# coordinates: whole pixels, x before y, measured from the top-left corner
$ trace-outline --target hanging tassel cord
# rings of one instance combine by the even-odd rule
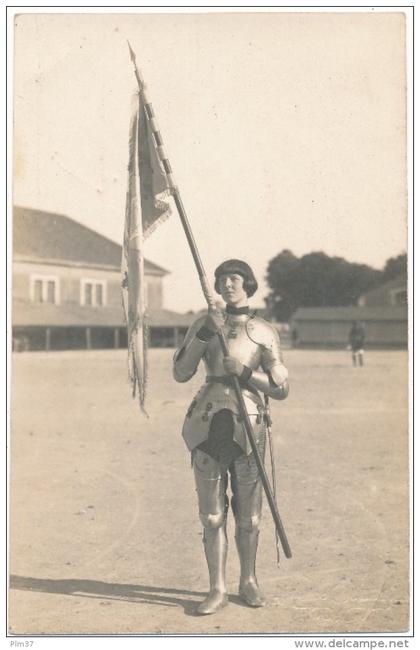
[[[270,401],[268,395],[264,395],[266,422],[267,432],[269,443],[270,457],[271,463],[272,485],[272,492],[274,500],[277,503],[276,474],[275,465],[274,448],[272,430],[272,422],[270,408]],[[275,528],[276,553],[277,555],[277,566],[280,566],[280,541],[278,532],[276,526]]]

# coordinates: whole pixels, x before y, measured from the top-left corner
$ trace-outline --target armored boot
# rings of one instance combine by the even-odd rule
[[[204,529],[203,540],[205,552],[209,573],[210,588],[208,596],[205,599],[197,608],[197,614],[204,615],[212,614],[224,607],[228,604],[228,600],[225,579],[227,548],[226,523],[221,526],[213,528],[209,526]]]
[[[256,527],[250,530],[237,527],[235,536],[240,562],[240,570],[239,597],[252,607],[262,607],[266,604],[266,600],[258,585],[255,570],[257,548],[258,544],[259,531]]]

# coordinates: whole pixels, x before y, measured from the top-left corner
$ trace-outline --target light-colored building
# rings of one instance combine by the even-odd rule
[[[12,312],[13,346],[15,350],[29,349],[36,350],[124,347],[128,344],[121,299],[121,275],[120,271],[122,250],[120,245],[66,216],[22,207],[15,207],[13,215],[13,308]],[[168,271],[145,259],[145,276],[148,305],[151,345],[176,345],[191,321],[191,317],[163,309],[163,292],[162,281]]]
[[[408,334],[407,308],[403,305],[397,306],[377,306],[365,307],[355,306],[300,308],[293,314],[290,325],[292,334],[292,340],[295,347],[345,347],[348,343],[349,332],[353,321],[361,322],[364,326],[365,332],[365,347],[370,348],[402,348],[407,346]]]
[[[362,295],[358,301],[358,305],[363,307],[390,306],[402,306],[407,305],[407,279],[405,275],[399,275],[380,286]]]

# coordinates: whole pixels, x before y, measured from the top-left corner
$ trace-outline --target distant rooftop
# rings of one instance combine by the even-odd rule
[[[54,262],[58,264],[72,264],[106,267],[119,270],[121,265],[122,246],[95,231],[64,215],[42,211],[24,207],[15,206],[13,210],[13,256],[16,261],[20,260]],[[165,276],[169,272],[163,268],[145,259],[145,274]]]
[[[407,276],[404,274],[400,274],[383,284],[361,295],[359,299],[359,305],[373,305],[382,301],[383,304],[389,304],[389,295],[391,295],[393,291],[398,290],[407,292]]]
[[[401,274],[376,287],[361,295],[369,296],[378,292],[379,291],[387,290],[397,288],[407,288],[407,277],[405,274]]]

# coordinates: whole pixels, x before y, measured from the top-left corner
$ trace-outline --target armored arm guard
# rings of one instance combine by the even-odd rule
[[[277,376],[277,381],[282,381],[278,385],[271,372],[266,373],[258,371],[253,371],[251,377],[247,383],[266,394],[270,398],[278,400],[283,400],[288,396],[289,390],[287,375],[285,379],[282,371],[281,378]],[[283,365],[281,369],[287,373],[287,371]]]
[[[254,370],[248,380],[249,384],[273,399],[280,400],[285,399],[289,394],[288,371],[284,365],[280,345],[279,333],[269,324],[259,319],[256,326],[249,334],[250,338],[257,341],[262,348],[261,365],[263,372]]]
[[[196,335],[204,323],[205,317],[203,317],[194,322],[189,329],[186,335],[182,345],[175,353],[173,361],[173,375],[175,380],[181,383],[189,381],[194,375],[207,347],[207,342],[199,340]]]

